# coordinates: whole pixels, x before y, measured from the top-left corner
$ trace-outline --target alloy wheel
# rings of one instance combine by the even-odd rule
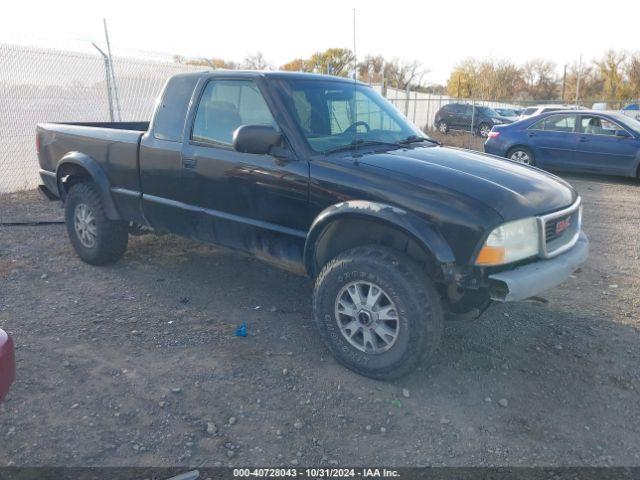
[[[365,353],[374,354],[384,353],[396,343],[400,330],[400,322],[397,309],[390,297],[384,290],[374,283],[362,281],[356,281],[345,285],[338,293],[335,304],[335,317],[341,333],[346,340],[355,348]]]
[[[512,153],[509,158],[514,161],[520,163],[527,164],[528,166],[531,162],[531,159],[529,155],[526,151],[521,150],[517,150],[513,152]]]
[[[95,216],[89,206],[83,203],[79,203],[75,208],[74,213],[74,228],[78,238],[85,248],[91,248],[95,246],[97,235],[97,228]]]

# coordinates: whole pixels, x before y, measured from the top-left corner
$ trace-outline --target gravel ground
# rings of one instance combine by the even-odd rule
[[[124,259],[114,266],[98,268],[83,264],[73,253],[62,225],[0,227],[0,326],[12,333],[17,345],[17,382],[0,411],[0,465],[202,466],[229,465],[392,465],[396,466],[571,465],[640,465],[640,356],[638,287],[640,283],[638,183],[623,180],[569,177],[585,200],[585,229],[593,245],[588,263],[563,285],[544,295],[544,301],[494,305],[479,320],[448,322],[443,343],[434,362],[399,382],[383,383],[360,377],[337,364],[316,336],[311,318],[311,282],[235,253],[170,236],[133,237]],[[0,222],[61,218],[59,207],[31,192],[0,196]],[[237,338],[233,330],[246,321],[249,337]]]

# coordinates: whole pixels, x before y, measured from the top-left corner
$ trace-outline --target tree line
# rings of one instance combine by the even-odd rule
[[[419,61],[404,62],[396,58],[390,60],[378,55],[365,57],[361,62],[357,63],[358,79],[366,83],[386,83],[391,87],[402,89],[409,87],[413,89],[428,90],[421,82],[428,70],[423,69]],[[320,73],[352,78],[354,70],[354,56],[352,50],[345,48],[331,48],[321,52],[317,52],[306,58],[296,58],[278,67],[279,70]],[[262,53],[258,52],[247,56],[240,62],[229,61],[219,58],[211,58],[189,59],[178,55],[174,56],[174,61],[179,63],[225,69],[274,70],[274,65],[267,61]],[[438,86],[440,93],[444,92],[444,86]]]
[[[555,99],[568,103],[588,102],[595,100],[616,100],[621,101],[640,98],[640,52],[632,52],[609,50],[600,57],[584,63],[577,61],[563,66],[559,74],[556,63],[541,58],[533,59],[519,65],[509,60],[496,60],[492,59],[480,60],[469,58],[457,64],[452,71],[447,82],[447,91],[449,95],[462,98],[493,99],[510,99],[522,101]]]
[[[384,83],[391,87],[448,95],[459,98],[525,101],[546,100],[556,100],[567,103],[587,102],[597,100],[617,100],[622,101],[640,98],[640,52],[633,52],[609,50],[600,57],[586,62],[578,61],[558,67],[554,62],[541,58],[536,58],[520,64],[507,59],[483,59],[467,58],[454,66],[445,85],[424,84],[427,72],[418,60],[404,61],[397,58],[388,59],[380,55],[368,55],[356,64],[358,80],[368,83]],[[281,70],[322,73],[346,77],[354,76],[354,56],[352,50],[345,48],[331,48],[324,51],[314,53],[307,58],[297,58],[277,67]],[[179,56],[174,57],[175,62],[229,69],[271,70],[276,67],[266,60],[262,52],[247,56],[242,62],[233,62],[217,58],[189,59]]]

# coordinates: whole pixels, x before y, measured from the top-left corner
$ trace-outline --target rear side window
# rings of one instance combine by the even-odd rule
[[[190,100],[197,81],[197,77],[185,76],[178,76],[170,79],[164,90],[161,102],[157,109],[154,121],[153,134],[155,138],[163,140],[178,142],[182,142],[182,134]]]
[[[272,125],[276,128],[276,124],[262,95],[253,81],[237,80],[212,80],[206,86],[198,106],[192,132],[192,139],[199,142],[212,143],[231,145],[233,132],[242,125]]]
[[[565,132],[573,132],[575,128],[576,118],[574,115],[552,115],[541,120],[528,128],[536,130],[554,131]]]

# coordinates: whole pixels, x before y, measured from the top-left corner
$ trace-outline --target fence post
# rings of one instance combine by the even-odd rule
[[[471,124],[469,136],[469,148],[471,151],[472,147],[472,142],[474,134],[475,124],[474,126],[475,120],[475,105],[476,101],[472,99],[472,111]]]
[[[409,112],[410,92],[410,84],[407,84],[406,89],[406,95],[405,108],[405,116],[408,120],[409,116]]]
[[[111,80],[111,72],[109,58],[95,43],[91,43],[98,51],[102,56],[104,60],[106,77],[106,82],[108,101],[109,107],[110,121],[113,122],[114,120],[113,101],[112,97]]]
[[[109,37],[107,27],[106,19],[103,19],[104,28],[107,47],[108,56],[109,64],[111,79],[111,85],[113,89],[113,95],[115,98],[115,105],[118,115],[118,121],[122,121],[121,109],[120,104],[116,81],[115,73],[113,67],[113,58],[111,52]]]

